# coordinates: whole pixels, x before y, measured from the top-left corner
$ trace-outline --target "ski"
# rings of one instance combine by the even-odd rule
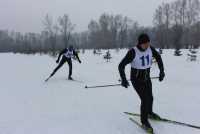
[[[142,129],[148,134],[155,134],[152,129],[148,129],[144,127],[143,126],[142,124],[132,118],[129,118],[129,120],[136,124],[138,126]]]
[[[160,120],[156,119],[150,118],[152,120],[165,122],[173,124],[178,125],[189,127],[193,128],[200,129],[200,126],[198,126],[186,123],[177,121],[164,118],[158,119]],[[140,114],[127,112],[124,112],[125,114],[133,116],[140,116]]]
[[[65,80],[76,82],[83,83],[83,81],[72,79],[67,79]],[[45,78],[45,82],[49,82],[48,81],[51,77],[50,75],[46,80]]]
[[[83,81],[72,79],[68,79],[66,80],[76,82],[83,83]]]

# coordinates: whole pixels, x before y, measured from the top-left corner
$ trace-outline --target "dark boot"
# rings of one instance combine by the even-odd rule
[[[161,120],[161,117],[157,114],[153,112],[149,114],[148,117],[153,119],[156,120]]]
[[[153,129],[149,122],[147,121],[143,122],[142,123],[142,127],[149,133],[153,133]]]
[[[69,75],[68,80],[72,80],[74,79],[70,76]]]

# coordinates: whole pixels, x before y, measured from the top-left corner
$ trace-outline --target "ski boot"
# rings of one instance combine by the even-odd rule
[[[155,120],[161,120],[161,117],[157,114],[153,112],[149,114],[148,117]]]
[[[143,123],[142,124],[142,128],[146,130],[148,134],[153,134],[154,132],[153,133],[153,128],[152,127],[148,121],[147,121]]]
[[[68,80],[72,80],[74,79],[70,76],[69,75]]]

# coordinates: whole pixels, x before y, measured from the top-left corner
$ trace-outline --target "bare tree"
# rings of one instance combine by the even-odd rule
[[[113,16],[112,14],[111,19],[111,24],[110,29],[111,33],[112,45],[114,47],[119,47],[118,44],[117,39],[119,35],[120,25],[120,21],[121,15],[119,15]]]
[[[155,30],[156,42],[157,46],[161,47],[162,48],[166,47],[165,46],[165,38],[164,40],[165,36],[165,30],[164,17],[164,13],[163,6],[159,6],[156,10],[154,15],[154,19],[153,20],[156,31]],[[168,23],[167,20],[166,22]]]
[[[96,21],[91,21],[89,25],[88,24],[89,34],[89,40],[90,44],[95,44],[96,48],[110,48],[123,47],[128,46],[128,30],[132,24],[132,22],[128,17],[124,17],[121,15],[113,15],[105,14],[105,13],[101,15],[98,22]]]
[[[104,49],[105,48],[110,48],[112,43],[111,42],[110,24],[110,17],[109,15],[104,13],[104,14],[101,15],[99,19],[100,33],[99,32],[100,36],[101,40],[100,39],[101,45]]]
[[[120,44],[120,48],[122,48],[126,46],[127,46],[128,42],[127,38],[128,40],[128,28],[129,30],[131,23],[132,25],[132,20],[127,17],[123,17],[121,20],[120,26],[119,39]]]
[[[55,55],[56,54],[56,50],[55,45],[56,47],[56,42],[58,31],[58,27],[57,25],[53,23],[53,21],[52,17],[49,17],[51,16],[47,14],[45,17],[44,21],[43,22],[44,28],[45,26],[44,30],[46,31],[47,37],[47,41],[49,45],[50,43],[51,52],[52,50],[52,55]]]
[[[73,24],[72,23],[68,15],[66,14],[64,14],[63,17],[59,17],[58,21],[59,23],[59,28],[62,36],[63,38],[65,48],[66,47],[69,45],[69,41],[71,37],[71,33],[74,29],[75,25]]]
[[[99,22],[97,22],[93,20],[92,19],[88,26],[89,34],[88,36],[89,40],[89,47],[92,48],[97,48],[101,46],[100,36],[99,31],[100,31],[100,27],[98,23]]]

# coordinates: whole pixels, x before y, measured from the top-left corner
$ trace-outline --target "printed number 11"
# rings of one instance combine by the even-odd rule
[[[144,56],[140,57],[140,58],[142,62],[142,66],[145,66],[145,59],[147,60],[147,64],[146,65],[149,65],[150,61],[149,59],[149,55],[145,56],[147,57]]]

